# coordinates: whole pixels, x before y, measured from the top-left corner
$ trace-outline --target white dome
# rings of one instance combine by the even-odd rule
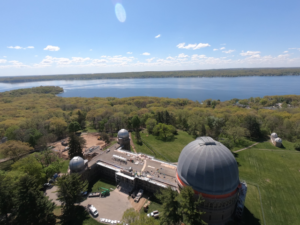
[[[71,172],[82,172],[80,171],[84,170],[85,166],[83,158],[79,157],[80,156],[77,156],[73,157],[69,164],[69,165]]]
[[[278,137],[276,133],[273,133],[272,132],[271,137],[276,138]]]
[[[125,129],[121,129],[118,133],[118,138],[129,138],[129,132]]]
[[[275,142],[280,143],[282,143],[282,139],[278,137],[278,138],[275,139]]]

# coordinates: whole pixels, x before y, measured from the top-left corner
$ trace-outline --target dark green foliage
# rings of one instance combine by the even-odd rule
[[[34,147],[38,144],[38,140],[43,136],[41,132],[40,132],[34,128],[33,129],[29,129],[29,138],[28,143],[33,147]]]
[[[244,126],[249,132],[250,139],[251,138],[259,138],[261,137],[261,133],[260,126],[259,122],[258,122],[256,117],[251,115],[249,115],[245,117],[244,122]]]
[[[98,122],[98,130],[101,132],[103,132],[105,128],[105,124],[107,123],[107,119],[104,119]]]
[[[294,144],[294,148],[299,151],[300,151],[300,142],[298,142]]]
[[[162,123],[160,123],[156,125],[153,130],[153,134],[162,140],[166,141],[168,140],[172,140],[174,137],[175,132],[176,134],[176,128],[171,125],[167,125]]]
[[[148,118],[145,124],[146,124],[146,127],[149,134],[152,134],[153,132],[154,127],[156,126],[157,122],[155,119],[149,118]]]
[[[103,141],[105,141],[106,144],[110,143],[110,138],[108,134],[103,132],[103,133],[100,134],[101,137]]]
[[[68,127],[70,133],[71,132],[75,132],[79,130],[80,130],[80,124],[76,121],[74,121],[70,123]]]
[[[10,127],[6,130],[5,135],[8,139],[9,140],[16,140],[16,132],[19,128],[18,126],[14,125]]]
[[[178,196],[179,196],[178,192],[174,191],[169,187],[166,189],[162,189],[160,193],[155,196],[162,202],[162,213],[160,214],[161,222],[162,225],[177,224],[179,224],[182,220],[182,216],[179,212],[180,208],[180,205],[178,201]]]
[[[0,174],[0,215],[5,215],[6,219],[7,222],[8,220],[8,214],[12,212],[14,207],[16,192],[16,186],[13,181],[15,180],[13,180],[1,173]]]
[[[69,136],[69,158],[71,159],[76,156],[84,157],[82,152],[83,148],[84,147],[86,142],[85,139],[73,133],[70,133]]]
[[[200,197],[196,197],[192,188],[188,186],[187,186],[182,189],[180,194],[179,197],[180,209],[180,213],[183,218],[183,223],[187,225],[204,224],[205,224],[203,220],[201,219],[201,215],[204,213],[199,210],[199,208],[200,204],[205,201]]]
[[[62,206],[64,214],[63,221],[64,224],[72,224],[73,221],[74,223],[74,215],[73,215],[75,207],[74,204],[79,202],[83,200],[81,195],[79,194],[83,191],[86,191],[88,185],[87,181],[82,181],[81,176],[77,174],[72,174],[70,175],[64,175],[61,177],[57,179],[58,190],[57,193],[58,199],[61,203],[62,201]]]
[[[234,144],[230,139],[226,138],[221,138],[218,140],[230,150],[232,150],[232,149],[234,146]]]
[[[55,207],[54,203],[48,200],[48,197],[44,196],[44,195],[39,189],[40,186],[34,178],[28,175],[23,176],[25,177],[20,178],[20,182],[18,184],[18,193],[16,203],[16,216],[15,221],[19,224],[29,225],[42,224],[55,224],[55,218],[53,212]]]
[[[82,128],[86,126],[85,125],[86,113],[84,113],[79,110],[78,110],[77,114],[78,116],[78,120],[77,121]]]

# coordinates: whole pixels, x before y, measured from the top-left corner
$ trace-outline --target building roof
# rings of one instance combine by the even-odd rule
[[[69,165],[71,172],[81,172],[83,169],[84,171],[85,165],[83,158],[79,157],[80,156],[76,156],[74,157],[73,157],[69,164]]]
[[[118,135],[118,138],[129,138],[129,132],[125,129],[121,129],[118,133],[117,137]]]
[[[273,138],[277,138],[278,137],[276,133],[272,133],[271,136]]]
[[[282,143],[282,139],[278,137],[275,139],[275,142],[280,143]]]
[[[224,195],[233,192],[239,184],[239,175],[237,163],[231,151],[222,144],[209,137],[200,137],[186,145],[180,154],[177,169],[177,174],[181,181],[190,186],[195,190],[202,193],[214,195]]]

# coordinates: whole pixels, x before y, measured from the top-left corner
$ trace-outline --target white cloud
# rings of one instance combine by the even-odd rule
[[[213,51],[218,51],[220,49],[215,49],[217,48],[213,49]]]
[[[58,51],[61,49],[57,46],[48,45],[45,49],[44,47],[44,50],[53,51]]]
[[[7,48],[20,50],[21,49],[25,49],[23,50],[28,49],[34,49],[34,46],[29,46],[26,48],[27,47],[15,46],[8,46]]]
[[[220,50],[224,50],[225,48],[226,47],[221,47]]]
[[[243,52],[239,54],[242,56],[249,56],[256,55],[262,53],[259,51],[249,51],[245,52],[241,51]]]
[[[151,58],[145,60],[149,63],[152,62],[155,58],[155,57]]]
[[[224,53],[228,54],[234,52],[236,50],[229,50],[225,51],[221,51]]]
[[[134,54],[131,52],[127,52],[127,54]]]
[[[16,50],[23,49],[22,47],[18,46],[12,47],[14,46],[9,46],[6,48],[14,49],[18,49]]]
[[[141,54],[147,56],[151,54],[147,52],[143,52],[145,53]]]
[[[5,59],[0,59],[0,63],[6,63],[8,61]]]
[[[178,58],[188,58],[190,56],[183,54],[185,53],[182,53],[178,55]]]
[[[205,55],[201,55],[196,54],[192,55],[191,59],[194,60],[204,59],[207,58]]]
[[[300,48],[290,48],[288,49],[295,50],[299,50],[300,52]]]
[[[165,59],[170,60],[174,60],[176,58],[174,58],[170,56],[169,56]]]
[[[180,48],[181,49],[192,49],[194,50],[207,47],[211,46],[207,43],[191,44],[185,45],[185,43],[179,43],[176,47]]]
[[[157,38],[158,38],[162,35],[158,34],[158,35],[154,37]]]
[[[72,62],[81,63],[87,61],[91,60],[89,59],[91,58],[86,57],[88,58],[76,57],[72,57]]]
[[[288,53],[288,51],[284,51],[283,53]]]

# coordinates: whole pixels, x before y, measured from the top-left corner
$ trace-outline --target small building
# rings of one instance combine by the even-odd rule
[[[270,137],[270,139],[273,145],[277,147],[281,147],[282,145],[282,139],[278,137],[279,136],[275,133],[272,133]]]
[[[84,160],[84,159],[78,156],[76,156],[72,158],[69,163],[70,174],[75,174],[73,173],[80,174],[82,178],[83,179],[87,179],[88,173],[88,160]]]
[[[129,132],[125,129],[121,129],[118,133],[117,138],[118,142],[124,151],[125,150],[129,151],[131,150],[130,147],[130,141]]]

